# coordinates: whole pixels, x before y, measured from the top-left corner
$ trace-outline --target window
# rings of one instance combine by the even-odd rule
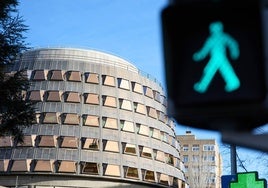
[[[80,125],[79,124],[79,118],[78,114],[73,114],[69,113],[67,114],[63,114],[63,124]]]
[[[97,116],[89,115],[82,116],[84,117],[84,123],[83,121],[84,125],[88,126],[92,126],[97,127],[99,126],[99,117]]]
[[[58,124],[59,122],[59,114],[55,112],[45,112],[44,114],[43,123],[52,124]]]
[[[65,95],[66,95],[65,100],[65,102],[67,102],[80,103],[80,94],[77,92],[66,92]]]
[[[153,98],[153,93],[152,89],[146,86],[143,86],[143,89],[144,95],[148,97]]]
[[[29,94],[29,100],[34,101],[43,101],[43,99],[44,91],[42,90],[38,90],[36,91],[30,91]]]
[[[205,161],[210,162],[214,162],[215,160],[215,156],[211,155],[206,155],[208,156],[204,156],[203,159]]]
[[[61,97],[62,93],[61,91],[48,91],[47,94],[47,100],[46,98],[47,101],[56,102],[60,102],[61,101]]]
[[[137,93],[142,94],[143,92],[142,85],[138,83],[134,82],[131,82],[132,86],[132,91]]]
[[[113,118],[103,117],[102,119],[104,129],[105,128],[118,129],[117,119]]]
[[[159,183],[167,185],[169,185],[169,176],[165,174],[160,174],[160,176]]]
[[[119,105],[120,109],[122,109],[132,111],[132,108],[131,101],[123,99],[119,99]]]
[[[81,82],[81,75],[79,71],[70,71],[68,72],[67,73],[67,79],[68,81]]]
[[[156,160],[163,162],[165,162],[165,156],[164,152],[161,151],[157,151],[156,154]]]
[[[53,70],[51,71],[50,72],[50,80],[57,81],[62,81],[65,79],[63,78],[64,72],[60,70]]]
[[[117,141],[116,141],[106,140],[108,141],[103,141],[104,147],[103,146],[104,150],[104,151],[117,152],[118,154],[119,150],[119,145]]]
[[[60,161],[58,162],[59,164],[58,172],[69,173],[75,173],[76,171],[76,163],[73,161]]]
[[[138,103],[134,102],[134,111],[137,113],[144,114],[145,115],[146,114],[146,110],[145,105]]]
[[[5,159],[4,160],[0,160],[0,172],[6,172],[8,169],[9,161],[11,160]]]
[[[161,111],[157,111],[158,118],[161,122],[166,123],[166,119],[167,119],[166,115],[162,112]]]
[[[157,114],[156,109],[155,109],[151,107],[147,107],[147,112],[148,116],[153,118],[156,119],[157,119]]]
[[[183,158],[183,162],[189,162],[189,158],[188,155],[184,155]]]
[[[65,136],[61,137],[61,147],[64,148],[78,148],[78,138],[77,138],[73,136]]]
[[[142,149],[141,156],[142,157],[148,158],[152,158],[152,149],[147,147],[143,147]]]
[[[121,173],[120,172],[120,166],[118,165],[107,164],[103,164],[103,169],[104,167],[103,172],[104,170],[104,175],[109,176],[116,176],[120,177]]]
[[[95,150],[99,150],[99,139],[95,138],[82,138],[82,148],[85,149]]]
[[[31,160],[29,159],[25,159],[27,160],[14,160],[12,166],[11,171],[14,172],[25,172],[30,171],[30,166]]]
[[[138,132],[138,134],[145,135],[145,136],[149,136],[149,127],[145,125],[137,124]]]
[[[170,154],[166,154],[166,160],[167,158],[166,162],[171,165],[174,165],[174,157]]]
[[[120,119],[121,130],[124,131],[131,132],[135,132],[134,129],[134,123],[129,121],[121,120]]]
[[[151,129],[153,130],[152,133],[152,137],[160,140],[161,136],[160,135],[160,130],[156,129]]]
[[[116,79],[118,80],[118,86],[119,88],[129,90],[130,89],[129,85],[129,81],[121,78]]]
[[[154,90],[153,92],[154,96],[154,99],[159,102],[160,102],[160,93],[159,92]]]
[[[199,151],[199,145],[195,144],[192,146],[192,151]]]
[[[47,80],[47,75],[48,71],[44,70],[36,70],[33,72],[34,74],[32,79],[38,81]]]
[[[128,144],[123,144],[124,150],[123,148],[124,153],[129,154],[136,154],[136,146],[134,144],[130,144],[126,143]]]
[[[199,155],[193,155],[192,158],[193,163],[194,162],[198,162],[199,160]]]
[[[154,171],[144,170],[144,180],[146,181],[155,182],[155,176]]]
[[[136,168],[131,167],[127,167],[126,170],[126,178],[131,178],[138,179],[139,178],[138,169]]]
[[[189,151],[189,145],[183,145],[183,151]]]
[[[99,82],[99,75],[95,73],[85,73],[85,82],[88,83],[98,84]]]
[[[98,105],[99,103],[99,95],[98,94],[88,93],[89,94],[85,94],[85,103],[88,104]]]
[[[108,86],[113,86],[114,88],[115,84],[115,78],[111,76],[103,75],[102,78],[102,84]]]
[[[0,147],[12,147],[13,145],[13,141],[12,137],[8,136],[4,136],[0,137]]]
[[[203,150],[206,151],[214,151],[215,147],[214,149],[214,145],[203,145]]]
[[[36,135],[25,135],[23,139],[23,143],[18,143],[17,146],[25,147],[29,147],[34,146]]]
[[[52,135],[41,135],[43,136],[39,136],[40,141],[38,145],[40,147],[56,147],[57,139],[57,137]]]
[[[85,174],[99,174],[99,165],[98,163],[84,162],[83,161],[82,166],[81,170],[82,168],[82,173]]]
[[[116,107],[117,106],[116,103],[116,98],[115,97],[107,96],[102,96],[103,104],[103,106],[112,107]]]
[[[34,170],[36,172],[53,172],[53,165],[54,161],[52,160],[37,160],[35,165]]]

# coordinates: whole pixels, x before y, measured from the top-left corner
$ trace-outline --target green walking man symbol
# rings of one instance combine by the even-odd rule
[[[225,92],[232,92],[240,87],[240,83],[239,79],[236,75],[233,68],[230,63],[227,57],[227,48],[230,52],[230,58],[234,60],[239,57],[239,47],[237,42],[230,35],[223,32],[223,26],[222,22],[217,21],[212,23],[209,25],[210,35],[205,42],[203,47],[197,52],[193,54],[193,61],[200,61],[204,59],[210,53],[210,58],[208,62],[203,71],[203,74],[199,82],[194,84],[194,90],[200,93],[205,93],[208,87],[218,70],[221,75],[226,83],[225,88]]]

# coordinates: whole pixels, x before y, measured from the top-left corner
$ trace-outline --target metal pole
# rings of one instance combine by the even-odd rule
[[[236,150],[236,145],[232,144],[230,146],[230,152],[231,168],[231,175],[236,175],[237,173],[237,165]]]

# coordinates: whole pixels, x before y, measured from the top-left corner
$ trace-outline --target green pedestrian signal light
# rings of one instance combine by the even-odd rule
[[[268,122],[267,79],[266,73],[268,69],[265,62],[264,35],[261,0],[208,0],[196,1],[178,0],[164,8],[161,13],[166,80],[168,104],[168,113],[179,123],[183,125],[200,128],[214,130],[238,130],[249,131]],[[233,124],[221,123],[224,121],[229,122],[233,122]]]
[[[248,172],[246,173],[238,173],[237,176],[237,181],[235,182],[230,182],[230,188],[267,188],[267,181],[264,179],[258,179],[258,173],[256,172]]]
[[[210,31],[210,36],[206,40],[204,45],[200,51],[194,53],[193,58],[194,61],[199,61],[203,60],[206,56],[210,54],[210,58],[207,64],[204,68],[203,73],[201,80],[197,83],[195,83],[194,88],[197,92],[202,93],[206,92],[208,87],[211,82],[217,71],[221,74],[226,84],[225,89],[226,92],[232,92],[240,87],[240,82],[233,68],[228,59],[227,54],[227,48],[231,49],[230,50],[230,57],[233,59],[237,59],[239,56],[239,46],[237,42],[229,35],[223,32],[223,25],[220,21],[211,23],[209,27]]]

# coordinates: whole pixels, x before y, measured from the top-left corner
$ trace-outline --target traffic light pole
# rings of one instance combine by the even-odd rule
[[[230,153],[231,169],[231,175],[236,175],[237,173],[237,165],[236,150],[236,145],[232,144],[230,146]]]

